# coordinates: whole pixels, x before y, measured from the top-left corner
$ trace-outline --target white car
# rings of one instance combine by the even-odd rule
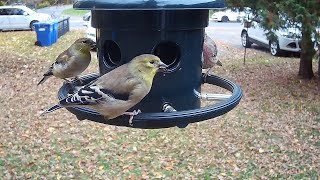
[[[241,34],[241,38],[242,46],[245,47],[250,47],[253,43],[263,47],[269,48],[270,53],[274,56],[280,55],[282,51],[296,52],[300,52],[301,50],[301,44],[300,46],[301,40],[301,33],[299,29],[297,28],[290,28],[279,30],[274,32],[277,37],[276,40],[268,40],[267,35],[266,37],[266,32],[261,26],[258,22],[254,21],[250,22],[245,22]],[[317,43],[314,43],[314,48],[317,49]]]
[[[241,20],[245,15],[245,13],[241,11],[237,10],[227,9],[223,11],[220,11],[216,12],[211,15],[210,20],[222,22],[235,21],[241,21]]]
[[[87,27],[86,32],[86,37],[92,39],[95,43],[96,41],[96,29],[91,26],[91,12],[87,13],[83,16],[84,23],[82,24]]]
[[[87,12],[83,17],[83,21],[89,21],[89,19],[91,16],[91,12]]]
[[[38,13],[25,6],[0,6],[0,30],[15,30],[26,29],[30,29],[34,30],[34,28],[33,24],[37,22],[40,22],[47,21],[51,20],[51,16],[47,14],[42,13]]]

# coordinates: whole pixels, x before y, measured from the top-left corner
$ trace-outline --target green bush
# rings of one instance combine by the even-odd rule
[[[50,3],[46,1],[45,1],[41,3],[40,2],[37,6],[37,10],[38,9],[44,8],[50,6]]]

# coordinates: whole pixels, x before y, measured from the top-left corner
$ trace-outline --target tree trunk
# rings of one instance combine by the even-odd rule
[[[317,54],[318,58],[318,75],[320,79],[320,45],[318,45],[318,50]]]
[[[310,79],[315,76],[314,75],[312,67],[312,59],[315,52],[311,37],[312,32],[310,27],[306,27],[308,26],[307,23],[303,23],[302,28],[301,50],[300,59],[299,76],[300,76],[304,79]]]

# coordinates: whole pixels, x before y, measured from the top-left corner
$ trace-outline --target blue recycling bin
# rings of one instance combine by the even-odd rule
[[[69,21],[70,17],[61,17],[57,19],[57,25],[58,31],[57,29],[58,38],[59,38],[65,34],[70,30],[70,25]]]
[[[36,33],[37,37],[37,41],[36,44],[40,46],[51,46],[54,42],[53,34],[54,28],[54,23],[52,22],[37,22],[39,23],[34,23]]]
[[[59,21],[56,19],[54,19],[49,22],[54,23],[51,25],[53,25],[52,40],[52,42],[53,44],[57,42],[58,38],[58,26],[59,28],[58,23]]]

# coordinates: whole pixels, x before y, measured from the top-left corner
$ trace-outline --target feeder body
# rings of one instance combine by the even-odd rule
[[[120,11],[110,11],[92,10],[92,26],[96,28],[97,32],[97,38],[98,54],[100,73],[104,74],[121,65],[130,61],[136,56],[147,53],[159,56],[161,60],[169,66],[169,73],[163,74],[161,73],[156,76],[150,93],[136,106],[132,109],[140,109],[144,112],[161,112],[163,104],[167,102],[179,111],[193,109],[200,107],[200,99],[195,96],[194,89],[200,92],[201,80],[201,61],[204,29],[208,24],[208,10],[172,10],[152,11],[148,10]]]
[[[134,117],[131,125],[128,117],[120,116],[111,120],[106,120],[97,112],[87,108],[81,107],[65,107],[71,112],[76,115],[79,120],[86,119],[97,122],[111,125],[124,126],[136,128],[164,128],[176,126],[182,128],[186,127],[190,123],[198,122],[216,117],[226,113],[235,107],[239,102],[242,96],[241,88],[237,85],[229,80],[212,75],[203,78],[201,71],[202,62],[201,62],[204,32],[204,28],[208,25],[208,13],[209,9],[221,9],[226,7],[225,0],[142,0],[144,1],[130,0],[121,1],[115,0],[79,0],[74,3],[74,9],[87,9],[91,10],[92,16],[92,24],[97,30],[97,39],[99,66],[100,75],[104,74],[121,65],[128,62],[137,55],[149,53],[159,56],[162,61],[168,65],[170,72],[164,75],[160,73],[156,76],[150,93],[138,104],[132,109],[139,109],[144,112]],[[200,98],[205,94],[201,94],[200,87],[201,83],[207,83],[221,87],[232,92],[231,97],[224,101],[215,105],[200,108]],[[78,81],[72,81],[71,84],[67,83],[62,86],[59,91],[58,96],[60,100],[65,98],[74,90],[74,86],[80,85]],[[86,84],[98,78],[99,74],[90,74],[81,77],[82,81]]]

